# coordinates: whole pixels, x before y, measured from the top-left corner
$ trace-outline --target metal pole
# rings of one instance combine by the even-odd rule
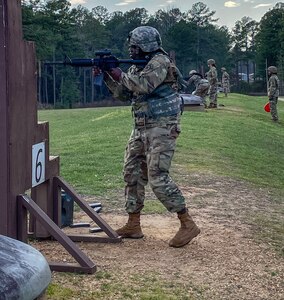
[[[56,101],[56,78],[55,65],[53,65],[53,103],[55,109]],[[53,62],[55,62],[55,50],[53,53]]]
[[[267,58],[265,63],[266,67],[266,79],[267,91],[268,89],[268,73],[267,69],[268,67],[268,63]]]

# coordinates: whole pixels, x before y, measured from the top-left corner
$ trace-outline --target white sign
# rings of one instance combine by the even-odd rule
[[[32,187],[34,187],[44,182],[45,180],[45,142],[41,142],[32,146]]]

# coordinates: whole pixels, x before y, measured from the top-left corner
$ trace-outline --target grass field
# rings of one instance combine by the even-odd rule
[[[220,108],[201,112],[185,111],[182,117],[182,129],[172,166],[172,175],[185,193],[189,190],[190,207],[202,228],[202,233],[198,241],[176,251],[167,246],[166,241],[169,235],[164,238],[160,236],[160,228],[170,230],[173,217],[166,213],[165,208],[157,201],[146,201],[143,213],[143,228],[146,232],[146,239],[142,241],[125,241],[120,245],[100,245],[80,244],[90,257],[100,262],[99,269],[94,275],[81,275],[69,273],[54,273],[52,281],[47,291],[47,299],[57,300],[76,299],[90,300],[95,299],[187,300],[208,299],[216,300],[223,299],[241,300],[264,299],[278,299],[283,292],[284,220],[284,171],[284,101],[278,104],[280,123],[273,123],[269,114],[264,112],[263,107],[267,100],[263,97],[250,97],[231,93],[228,98],[219,97]],[[60,155],[61,174],[77,191],[85,196],[96,196],[103,201],[106,215],[111,221],[123,219],[123,181],[122,174],[124,150],[132,127],[131,107],[115,107],[111,108],[76,109],[72,110],[39,110],[39,120],[50,122],[50,145],[52,155]],[[62,256],[61,250],[56,245],[52,246],[47,241],[47,247],[38,242],[38,247],[50,249]]]
[[[273,123],[270,119],[270,114],[264,113],[263,106],[266,102],[265,97],[250,97],[242,95],[232,94],[229,99],[219,97],[219,103],[226,105],[217,110],[209,110],[205,112],[195,112],[185,111],[182,117],[182,129],[173,163],[173,170],[175,165],[179,165],[187,171],[211,172],[217,174],[245,180],[259,186],[268,187],[278,193],[283,194],[284,170],[284,102],[280,102],[278,106],[281,123]],[[60,155],[61,167],[61,175],[76,188],[79,193],[88,194],[106,195],[116,189],[123,187],[122,173],[124,149],[132,127],[132,121],[130,107],[117,107],[113,108],[102,108],[63,110],[45,110],[39,111],[39,120],[50,121],[50,138],[51,154]]]

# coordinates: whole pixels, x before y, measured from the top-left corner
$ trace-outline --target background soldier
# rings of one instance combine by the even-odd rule
[[[267,70],[268,72],[269,79],[268,84],[268,95],[270,106],[270,110],[272,118],[272,120],[277,122],[278,121],[278,117],[277,106],[279,94],[279,80],[277,74],[277,68],[274,66],[269,66]]]
[[[209,91],[209,99],[210,101],[209,108],[217,108],[217,88],[218,76],[215,61],[214,59],[209,59],[207,62],[209,69],[209,70],[207,73],[207,78],[209,82],[210,86]]]
[[[128,41],[130,57],[134,59],[147,59],[149,63],[144,67],[134,65],[129,68],[127,72],[123,72],[118,68],[112,69],[105,77],[106,83],[115,98],[122,100],[132,100],[132,108],[134,119],[134,127],[126,148],[124,167],[124,179],[126,183],[125,193],[126,197],[126,210],[129,216],[126,225],[116,231],[122,238],[142,238],[143,234],[140,225],[140,214],[144,205],[145,187],[148,182],[156,196],[169,211],[177,214],[181,224],[180,228],[174,237],[170,240],[169,245],[173,247],[183,247],[201,232],[192,219],[187,210],[184,197],[178,187],[169,175],[169,170],[176,146],[176,140],[180,132],[179,118],[180,114],[180,102],[176,90],[179,73],[167,54],[163,49],[159,32],[155,28],[148,26],[140,26],[129,33]]]
[[[230,90],[230,81],[229,83],[230,78],[229,74],[226,72],[226,68],[222,67],[221,69],[222,75],[222,85],[225,96],[226,98]]]
[[[202,100],[202,102],[205,108],[207,108],[206,98],[210,86],[208,80],[203,78],[203,76],[195,70],[191,70],[189,73],[188,85],[190,85],[192,82],[195,86],[195,90],[192,94],[199,96]]]

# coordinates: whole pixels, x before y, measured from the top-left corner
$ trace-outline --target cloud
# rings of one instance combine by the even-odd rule
[[[137,2],[137,0],[125,0],[124,2],[120,2],[115,4],[117,6],[123,6],[128,5],[128,4]]]
[[[73,5],[81,4],[85,4],[86,2],[86,0],[70,0],[70,3]]]
[[[266,3],[268,4],[259,4],[253,7],[255,8],[266,7],[274,5],[270,3]]]
[[[117,3],[114,5],[119,6],[124,6],[130,4],[125,2],[119,2],[121,3]]]
[[[240,4],[233,1],[228,1],[224,3],[224,6],[230,8],[232,8],[240,6]]]

